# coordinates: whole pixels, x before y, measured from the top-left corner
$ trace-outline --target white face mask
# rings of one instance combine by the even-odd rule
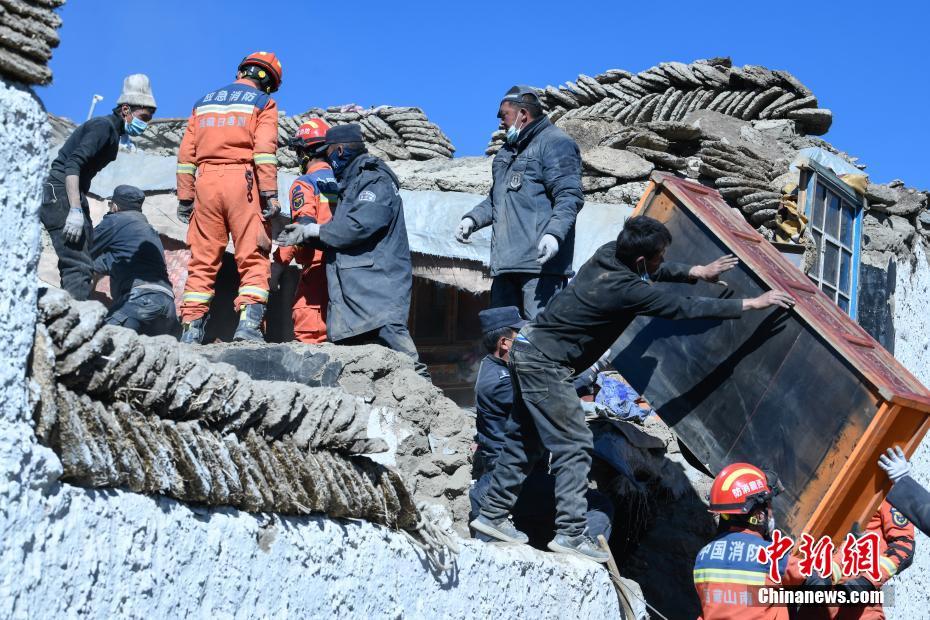
[[[516,127],[516,120],[515,123],[508,128],[506,132],[506,141],[508,145],[513,145],[517,142],[522,126],[519,128]],[[519,117],[519,111],[516,116]]]

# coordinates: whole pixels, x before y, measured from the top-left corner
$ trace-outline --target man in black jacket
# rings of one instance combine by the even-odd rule
[[[492,186],[489,196],[462,218],[455,237],[465,243],[473,231],[492,225],[490,268],[493,279],[491,291],[491,307],[517,306],[526,318],[533,319],[564,286],[572,272],[576,217],[584,202],[581,181],[581,158],[577,144],[542,113],[542,107],[534,88],[526,86],[513,86],[503,98],[498,113],[503,128],[507,130],[507,142],[497,153],[492,164]]]
[[[601,247],[560,294],[517,335],[510,352],[510,367],[514,382],[514,408],[507,429],[506,443],[496,464],[488,492],[481,505],[480,516],[470,524],[475,530],[509,543],[526,539],[507,519],[532,465],[547,451],[552,454],[550,468],[554,475],[557,507],[556,534],[548,548],[604,562],[608,557],[585,532],[585,496],[591,463],[592,441],[572,378],[592,365],[638,315],[674,319],[705,318],[736,319],[745,311],[775,306],[787,308],[794,302],[788,294],[775,290],[749,300],[678,296],[648,284],[652,280],[686,282],[701,280],[714,282],[738,261],[729,255],[703,267],[663,262],[665,250],[673,239],[664,224],[645,216],[629,218],[617,240]]]
[[[377,343],[412,357],[418,373],[429,379],[425,364],[421,363],[407,327],[412,286],[412,266],[398,179],[383,161],[367,153],[359,124],[348,124],[330,128],[326,133],[327,156],[338,182],[338,203],[330,221],[322,225],[315,223],[287,225],[277,240],[279,246],[317,242],[324,248],[328,291],[327,334],[331,342],[347,345]]]
[[[40,210],[40,218],[50,237],[57,255],[62,288],[78,300],[86,300],[92,291],[93,275],[93,263],[90,256],[93,230],[86,195],[96,174],[117,157],[121,135],[138,136],[144,131],[156,110],[156,105],[147,76],[139,73],[125,77],[122,94],[111,114],[90,119],[75,129],[60,149],[51,166],[50,174],[44,186],[43,204]]]
[[[94,272],[110,275],[110,290],[113,301],[108,312],[107,323],[127,327],[141,334],[152,336],[168,334],[176,336],[179,328],[172,287],[169,280],[161,241],[141,210],[145,196],[141,190],[133,186],[119,185],[109,200],[110,210],[94,230],[94,241],[91,252],[94,262]]]

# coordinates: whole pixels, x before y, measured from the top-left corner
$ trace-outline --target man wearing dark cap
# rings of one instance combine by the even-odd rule
[[[276,242],[285,246],[318,242],[324,249],[329,298],[326,326],[330,342],[347,345],[377,343],[410,356],[419,374],[429,379],[425,364],[421,363],[407,327],[412,285],[412,267],[398,180],[388,166],[378,158],[367,153],[360,126],[356,123],[331,127],[326,134],[327,157],[337,179],[339,188],[338,203],[330,221],[326,223],[292,223],[285,228]]]
[[[543,113],[539,98],[532,87],[517,85],[508,90],[500,105],[498,115],[506,135],[506,143],[495,156],[492,166],[492,187],[488,197],[463,217],[455,235],[460,242],[466,242],[473,231],[492,225],[490,268],[493,279],[491,294],[491,307],[516,305],[527,319],[535,318],[552,296],[563,288],[572,272],[576,215],[584,203],[581,181],[581,160],[578,146],[570,137],[553,125]]]
[[[145,195],[139,188],[120,184],[108,200],[110,211],[94,229],[92,254],[95,274],[110,275],[110,290],[113,301],[108,312],[107,323],[127,327],[141,334],[153,336],[168,334],[176,336],[179,326],[177,318],[172,287],[168,277],[163,247],[158,235],[141,211]]]
[[[481,501],[489,489],[493,467],[506,445],[506,426],[511,417],[514,400],[514,391],[508,363],[511,344],[519,329],[527,324],[515,306],[488,309],[479,313],[484,345],[488,353],[481,361],[475,386],[476,406],[476,450],[473,461],[473,477],[476,481],[469,493],[471,507],[470,520],[477,518]],[[518,540],[541,547],[552,537],[555,519],[555,479],[548,471],[547,463],[541,460],[529,475],[512,510],[513,519],[520,532],[527,534],[526,539],[518,536]],[[610,538],[613,510],[610,500],[597,491],[589,490],[587,495],[588,507],[586,518],[588,530],[595,537],[601,533]],[[480,532],[476,532],[477,537],[486,540],[493,540]]]

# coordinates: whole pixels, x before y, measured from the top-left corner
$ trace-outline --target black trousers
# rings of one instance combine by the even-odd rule
[[[572,380],[572,370],[549,360],[528,343],[516,341],[510,353],[510,368],[514,386],[514,406],[505,430],[505,444],[495,464],[487,493],[481,503],[480,513],[491,520],[503,518],[513,510],[527,477],[547,451],[552,455],[550,469],[554,478],[554,491],[556,507],[555,528],[558,534],[576,536],[585,532],[588,503],[586,498],[593,451],[593,436],[585,421],[584,412]]]
[[[46,182],[43,187],[44,192],[43,203],[40,209],[40,219],[50,237],[58,258],[58,265],[62,287],[75,299],[81,301],[88,299],[93,287],[93,262],[90,252],[92,245],[93,228],[90,217],[88,204],[85,196],[81,194],[81,206],[84,213],[84,231],[81,239],[75,244],[67,243],[63,236],[63,229],[70,207],[64,186],[53,182]]]
[[[561,275],[556,275],[525,273],[506,273],[494,277],[492,282],[490,308],[516,306],[526,320],[531,320],[545,308],[551,298],[566,286],[568,278]]]
[[[336,344],[347,345],[378,344],[413,358],[416,372],[427,379],[431,378],[425,364],[420,361],[415,345],[405,324],[389,324],[374,330],[335,342]]]

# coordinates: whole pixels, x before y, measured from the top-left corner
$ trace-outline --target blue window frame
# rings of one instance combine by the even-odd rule
[[[804,188],[805,212],[808,218],[810,230],[818,250],[816,260],[808,275],[815,284],[838,304],[840,308],[855,320],[857,315],[858,285],[862,223],[865,200],[827,168],[814,161],[809,160],[802,165],[800,187]]]

